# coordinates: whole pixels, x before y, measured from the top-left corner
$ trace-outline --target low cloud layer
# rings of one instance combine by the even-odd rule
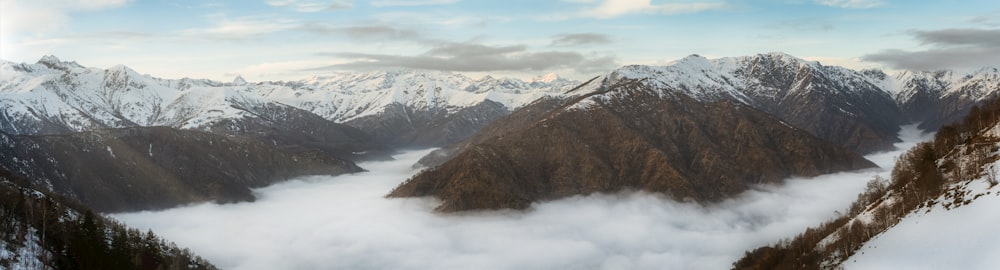
[[[863,56],[861,60],[885,63],[894,68],[913,70],[932,70],[962,68],[974,68],[995,65],[1000,61],[1000,29],[946,29],[930,31],[915,31],[911,32],[915,39],[926,45],[930,45],[930,49],[919,51],[893,50],[887,50],[877,53]]]
[[[618,66],[614,56],[606,55],[593,55],[570,51],[529,51],[525,45],[494,46],[472,43],[445,43],[434,47],[421,54],[417,55],[374,54],[366,53],[328,53],[323,55],[347,59],[351,62],[310,69],[312,71],[317,70],[362,69],[404,68],[464,72],[507,71],[538,71],[554,69],[573,69],[581,73],[603,72]]]
[[[747,250],[792,236],[833,216],[851,202],[877,171],[832,174],[811,179],[794,179],[781,186],[761,186],[733,199],[709,206],[676,202],[658,195],[638,192],[604,195],[579,196],[534,205],[530,211],[504,211],[442,215],[431,212],[438,202],[428,198],[406,199],[386,199],[382,196],[413,173],[408,166],[427,151],[417,151],[398,156],[396,161],[362,163],[369,172],[337,177],[309,177],[259,190],[258,202],[223,205],[206,204],[157,212],[148,212],[114,215],[132,227],[147,228],[207,258],[224,269],[726,269]],[[877,164],[892,163],[891,153],[876,157]]]

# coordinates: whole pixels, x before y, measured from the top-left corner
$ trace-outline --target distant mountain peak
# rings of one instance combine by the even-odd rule
[[[38,63],[53,63],[53,64],[62,62],[59,58],[53,55],[45,55],[38,60]]]
[[[56,69],[65,69],[73,67],[74,68],[84,68],[75,62],[65,62],[53,55],[45,55],[38,60],[37,63]]]
[[[247,82],[242,76],[238,75],[234,78],[234,79],[232,83],[235,86],[242,86],[247,84]]]
[[[529,82],[534,82],[551,83],[554,81],[561,79],[560,76],[555,73],[551,73],[543,75],[536,77],[535,77],[529,80]]]

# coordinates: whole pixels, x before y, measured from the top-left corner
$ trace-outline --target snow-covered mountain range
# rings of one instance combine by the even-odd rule
[[[834,142],[863,153],[891,148],[900,125],[910,122],[922,122],[924,130],[934,130],[941,125],[961,118],[972,105],[994,96],[1000,89],[1000,72],[995,68],[985,68],[969,73],[959,73],[954,71],[910,72],[889,75],[879,70],[867,70],[857,71],[835,66],[825,66],[815,61],[808,61],[782,53],[769,53],[750,56],[708,59],[694,54],[665,66],[627,66],[610,73],[611,84],[623,80],[637,80],[662,91],[661,95],[679,92],[703,101],[734,100],[775,115],[792,125],[806,130],[821,138]]]
[[[332,74],[293,81],[249,83],[239,76],[232,83],[190,78],[169,80],[142,74],[123,65],[103,69],[86,67],[46,55],[35,64],[0,61],[0,131],[10,134],[55,134],[95,129],[141,126],[169,126],[174,128],[217,131],[240,134],[249,132],[231,123],[272,114],[274,110],[293,111],[303,110],[332,122],[352,126],[373,135],[378,141],[392,145],[443,145],[465,139],[493,120],[542,97],[564,96],[581,82],[563,79],[551,74],[528,80],[486,77],[477,80],[456,73],[400,70]],[[907,72],[891,75],[878,70],[857,71],[800,59],[783,53],[769,53],[750,56],[711,59],[692,55],[663,66],[626,66],[611,72],[596,81],[640,80],[656,89],[685,94],[703,100],[735,100],[775,115],[795,126],[808,130],[822,138],[865,152],[889,148],[898,125],[905,122],[924,122],[925,129],[934,129],[963,115],[972,104],[993,96],[1000,87],[1000,72],[995,68],[984,68],[967,74],[953,71]],[[831,122],[838,123],[861,119],[842,130],[824,130]],[[867,137],[877,137],[876,141],[863,141]]]
[[[46,55],[35,64],[0,62],[0,131],[11,134],[55,134],[105,128],[144,126],[166,126],[183,129],[214,130],[221,124],[248,118],[260,118],[274,110],[292,110],[288,107],[310,112],[335,123],[365,122],[366,118],[383,115],[397,105],[405,108],[403,117],[424,113],[432,113],[436,116],[448,116],[485,102],[497,103],[506,113],[543,96],[556,94],[577,83],[551,75],[528,81],[487,77],[476,80],[457,74],[438,72],[392,71],[335,74],[330,76],[318,76],[299,81],[248,83],[239,76],[230,83],[193,79],[168,80],[142,74],[125,66],[119,65],[107,69],[89,68]],[[391,135],[379,134],[378,125],[359,124],[359,128],[391,142],[395,140]],[[429,123],[413,123],[410,129],[422,127]],[[240,133],[246,131],[230,128],[229,132]]]

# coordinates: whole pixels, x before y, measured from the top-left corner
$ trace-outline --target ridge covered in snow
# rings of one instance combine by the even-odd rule
[[[360,73],[339,73],[328,76],[317,76],[299,81],[249,83],[239,75],[230,83],[193,79],[168,80],[141,74],[121,64],[107,69],[88,68],[73,62],[62,61],[53,56],[45,56],[34,64],[0,61],[0,121],[0,130],[13,134],[52,134],[104,128],[115,128],[135,126],[167,126],[190,129],[203,129],[222,120],[253,116],[252,108],[268,105],[297,107],[314,113],[334,122],[342,123],[361,117],[380,114],[389,104],[403,104],[413,110],[442,109],[452,112],[490,100],[501,104],[512,110],[543,96],[559,94],[577,83],[555,77],[548,80],[527,82],[515,79],[486,77],[476,81],[463,75],[441,72],[403,71],[384,71]]]

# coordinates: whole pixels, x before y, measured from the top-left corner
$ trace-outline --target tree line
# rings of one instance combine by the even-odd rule
[[[955,188],[947,188],[954,183],[983,179],[992,186],[997,184],[996,169],[987,165],[996,161],[997,144],[1000,140],[995,136],[1000,135],[1000,99],[995,99],[972,107],[969,113],[963,120],[940,128],[932,141],[921,143],[899,157],[889,180],[876,176],[843,215],[806,230],[795,237],[749,251],[739,260],[733,264],[733,269],[826,269],[835,268],[861,248],[868,240],[892,227],[908,214],[914,211],[934,206],[940,197],[945,209],[970,203],[963,192]]]
[[[187,269],[217,269],[211,263],[187,250],[167,242],[150,231],[142,232],[111,219],[103,217],[61,196],[40,191],[32,187],[31,183],[0,167],[0,239],[4,244],[0,254],[9,254],[0,258],[0,268],[53,269],[141,269],[158,270]],[[30,252],[19,252],[26,249]]]

